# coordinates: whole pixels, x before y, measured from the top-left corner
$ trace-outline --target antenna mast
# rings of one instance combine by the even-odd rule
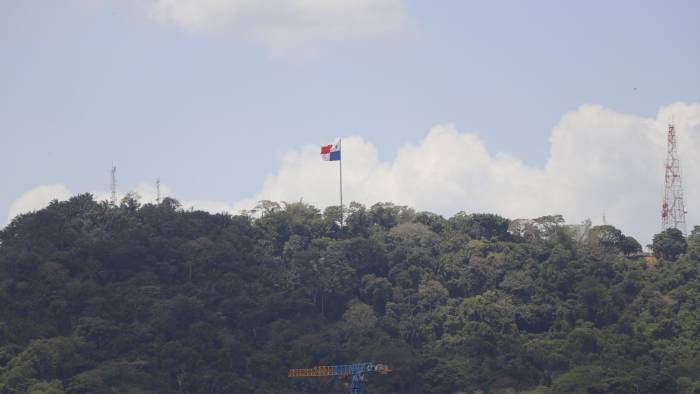
[[[116,166],[112,165],[111,172],[111,193],[110,202],[113,206],[117,204],[117,194],[116,187],[117,189],[116,172]]]
[[[160,204],[161,200],[160,184],[160,180],[158,178],[156,181],[156,194],[157,192],[156,200],[157,204]]]
[[[664,199],[662,205],[662,231],[671,228],[676,228],[685,234],[686,229],[685,214],[687,213],[684,206],[681,171],[677,148],[676,131],[673,123],[670,123],[668,127],[667,158],[665,168],[665,184]]]

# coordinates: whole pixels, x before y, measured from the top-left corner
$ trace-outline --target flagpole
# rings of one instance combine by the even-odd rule
[[[343,197],[342,176],[342,148],[341,139],[339,139],[339,141],[338,146],[340,154],[339,166],[340,178],[339,176],[340,184],[340,224],[341,228],[343,227],[343,223],[344,219],[343,214]]]

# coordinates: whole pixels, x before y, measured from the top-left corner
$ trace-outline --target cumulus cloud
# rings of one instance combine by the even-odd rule
[[[145,3],[149,16],[161,23],[174,25],[187,31],[195,33],[235,33],[261,40],[276,48],[294,46],[311,41],[352,37],[359,37],[400,31],[405,24],[406,16],[403,0],[155,0],[150,0]]]
[[[604,211],[608,222],[647,243],[660,228],[660,209],[663,190],[663,167],[666,149],[666,128],[669,121],[675,119],[685,180],[685,193],[689,224],[700,224],[700,208],[693,205],[700,200],[700,186],[692,181],[700,177],[700,104],[677,103],[661,108],[654,119],[623,114],[599,106],[585,105],[563,116],[551,133],[551,155],[544,168],[532,167],[506,153],[490,154],[476,132],[460,132],[454,124],[436,125],[420,143],[401,147],[393,161],[380,161],[376,147],[361,137],[343,138],[343,173],[345,198],[369,204],[379,201],[389,201],[448,215],[463,210],[469,212],[493,212],[512,218],[529,218],[556,213],[563,214],[571,224],[590,218],[599,223]],[[250,208],[260,199],[296,201],[300,198],[319,206],[337,205],[338,164],[320,162],[317,146],[307,146],[287,152],[277,173],[269,176],[258,194],[236,205],[236,209]]]
[[[700,104],[675,103],[661,108],[653,119],[619,113],[599,106],[586,105],[563,115],[550,134],[551,154],[544,167],[532,167],[508,153],[489,153],[477,133],[460,131],[453,123],[435,125],[422,141],[401,147],[392,161],[380,161],[377,148],[370,142],[358,136],[346,137],[342,141],[344,193],[345,202],[356,201],[369,205],[379,201],[388,201],[449,216],[459,211],[496,213],[511,218],[530,218],[551,214],[561,214],[572,224],[591,218],[598,225],[604,211],[609,223],[647,244],[660,229],[660,213],[663,185],[667,123],[674,119],[680,145],[680,156],[683,170],[688,224],[700,224],[700,185],[694,181],[700,178]],[[320,207],[338,204],[338,162],[321,162],[317,144],[292,149],[284,155],[280,168],[266,179],[259,192],[249,198],[233,203],[218,201],[182,201],[183,207],[218,212],[237,212],[253,208],[259,200],[296,201],[300,199]],[[12,206],[10,215],[39,208],[53,198],[66,198],[70,193],[63,185],[40,186],[22,195]],[[155,201],[155,187],[149,184],[143,184],[135,189],[145,202]],[[107,198],[107,193],[95,193],[97,197]],[[173,195],[166,185],[164,194]]]
[[[44,185],[38,186],[24,193],[11,204],[8,213],[8,221],[20,214],[39,210],[47,206],[53,199],[64,200],[68,198],[72,195],[71,191],[64,185],[60,184],[53,184],[51,185]]]

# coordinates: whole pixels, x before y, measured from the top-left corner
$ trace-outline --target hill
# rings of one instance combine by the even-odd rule
[[[368,208],[352,203],[343,229],[339,227],[337,206],[321,211],[309,205],[262,202],[255,213],[237,216],[182,210],[174,199],[143,206],[131,195],[115,207],[85,194],[14,219],[0,234],[0,393],[69,394],[134,393],[345,393],[344,382],[331,378],[287,379],[287,369],[372,360],[389,364],[395,371],[387,376],[370,376],[367,393],[535,392],[540,393],[700,393],[700,226],[687,239],[671,230],[654,237],[656,260],[639,258],[640,244],[611,226],[565,226],[560,215],[515,222],[495,215],[461,213],[449,218],[383,202]]]

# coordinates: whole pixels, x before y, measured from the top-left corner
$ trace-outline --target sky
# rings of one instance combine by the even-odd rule
[[[647,244],[660,229],[667,122],[673,121],[678,131],[689,228],[700,220],[700,95],[700,1],[561,1],[265,0],[0,0],[0,164],[4,181],[0,193],[0,225],[6,224],[17,214],[43,208],[50,200],[88,191],[103,199],[109,194],[111,165],[116,164],[119,194],[137,191],[145,202],[155,199],[155,179],[161,179],[163,192],[182,201],[184,206],[216,212],[252,208],[258,200],[303,201],[322,207],[338,203],[338,166],[320,160],[319,146],[343,138],[344,201],[390,201],[449,216],[457,212],[494,212],[510,218],[528,218],[558,213],[574,224],[589,218],[596,224],[606,221]]]

